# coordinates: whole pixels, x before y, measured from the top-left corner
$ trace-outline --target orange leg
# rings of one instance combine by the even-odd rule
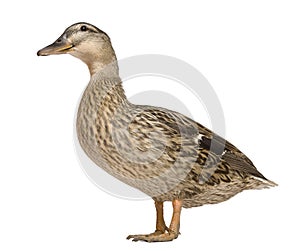
[[[177,238],[179,234],[180,222],[180,216],[182,205],[182,201],[180,200],[174,200],[172,201],[173,209],[173,213],[171,222],[169,228],[166,227],[163,216],[163,203],[161,202],[155,202],[156,210],[157,213],[156,230],[154,233],[146,235],[130,235],[126,238],[135,241],[160,242],[168,241],[172,241],[172,240]]]

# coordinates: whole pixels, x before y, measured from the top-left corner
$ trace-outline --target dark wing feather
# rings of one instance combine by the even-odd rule
[[[227,151],[222,157],[222,159],[226,161],[230,166],[230,168],[239,172],[240,172],[252,175],[256,177],[261,178],[267,180],[255,167],[256,166],[252,165],[247,161],[243,158],[239,157],[233,152],[231,152]]]

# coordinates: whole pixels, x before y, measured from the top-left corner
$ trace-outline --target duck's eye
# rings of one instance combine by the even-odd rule
[[[82,30],[80,31],[87,31],[87,27],[84,25],[83,26],[82,25],[80,29]]]

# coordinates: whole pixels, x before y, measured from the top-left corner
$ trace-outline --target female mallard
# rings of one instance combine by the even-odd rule
[[[71,26],[52,44],[38,51],[38,55],[70,54],[82,60],[89,68],[91,79],[82,97],[77,116],[77,132],[80,144],[87,155],[98,165],[110,174],[122,181],[140,190],[153,198],[155,202],[157,217],[155,232],[147,235],[129,235],[128,239],[148,241],[170,241],[178,237],[181,207],[187,208],[222,202],[242,191],[248,189],[258,189],[271,187],[277,185],[264,177],[247,157],[233,145],[191,119],[179,113],[162,108],[132,104],[126,98],[119,75],[117,60],[108,35],[91,24],[85,23],[78,23]],[[163,215],[163,201],[172,201],[173,207],[173,216],[169,227],[166,226]]]

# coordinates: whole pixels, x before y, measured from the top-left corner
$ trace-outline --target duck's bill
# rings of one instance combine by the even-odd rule
[[[52,44],[51,44],[40,50],[37,53],[38,56],[46,56],[51,55],[64,54],[70,51],[73,47],[72,42],[71,44],[68,40],[61,38],[59,38],[59,39]]]

